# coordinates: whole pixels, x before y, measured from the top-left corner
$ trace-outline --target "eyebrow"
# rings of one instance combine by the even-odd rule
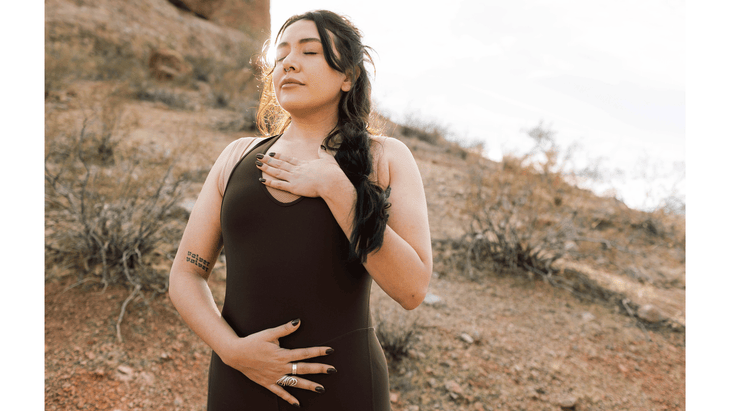
[[[318,38],[303,38],[298,41],[299,44],[302,44],[312,42],[317,42],[321,43],[321,40]],[[289,42],[282,42],[277,45],[277,49],[287,46],[289,46]]]

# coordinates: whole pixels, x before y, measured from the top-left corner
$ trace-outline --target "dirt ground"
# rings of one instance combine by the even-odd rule
[[[685,353],[683,332],[641,330],[633,320],[603,305],[581,302],[568,293],[540,282],[505,276],[490,275],[482,285],[464,281],[433,278],[430,292],[442,298],[442,302],[400,315],[414,316],[416,337],[406,358],[390,364],[393,411],[438,410],[684,410]],[[181,320],[166,295],[151,299],[148,306],[141,297],[130,304],[122,326],[123,343],[117,343],[115,327],[119,308],[127,293],[124,289],[85,289],[84,285],[68,289],[70,281],[52,281],[46,284],[45,391],[46,410],[204,410],[210,350]],[[217,270],[211,284],[218,302],[222,301],[223,280],[221,270]],[[390,304],[376,288],[373,294],[373,307]]]

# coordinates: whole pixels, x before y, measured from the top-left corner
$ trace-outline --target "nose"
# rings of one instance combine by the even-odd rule
[[[285,72],[289,72],[293,70],[297,71],[298,67],[298,63],[295,60],[292,55],[293,53],[289,53],[282,61],[282,67],[284,71]]]

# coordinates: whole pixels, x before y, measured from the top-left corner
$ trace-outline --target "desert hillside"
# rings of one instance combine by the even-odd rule
[[[210,350],[183,323],[167,297],[167,275],[189,213],[211,165],[222,149],[236,138],[256,134],[253,119],[258,96],[256,55],[269,31],[268,1],[116,0],[46,0],[46,176],[45,403],[48,410],[204,410]],[[685,217],[661,209],[651,213],[631,209],[616,199],[600,197],[569,184],[571,176],[536,156],[509,157],[497,164],[478,155],[478,150],[445,140],[438,129],[425,124],[398,124],[381,117],[374,119],[385,134],[404,141],[416,158],[426,191],[434,257],[434,271],[429,294],[420,308],[406,313],[375,288],[371,306],[380,341],[388,355],[393,410],[684,410],[685,370]],[[225,255],[220,257],[209,281],[219,306],[225,291]]]

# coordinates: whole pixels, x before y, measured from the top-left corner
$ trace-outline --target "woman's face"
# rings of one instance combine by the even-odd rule
[[[273,75],[273,83],[277,99],[282,108],[294,116],[316,112],[323,109],[336,109],[342,92],[350,91],[351,83],[345,74],[335,70],[328,65],[323,54],[323,47],[315,23],[309,20],[298,20],[285,29],[276,47],[276,63]]]

